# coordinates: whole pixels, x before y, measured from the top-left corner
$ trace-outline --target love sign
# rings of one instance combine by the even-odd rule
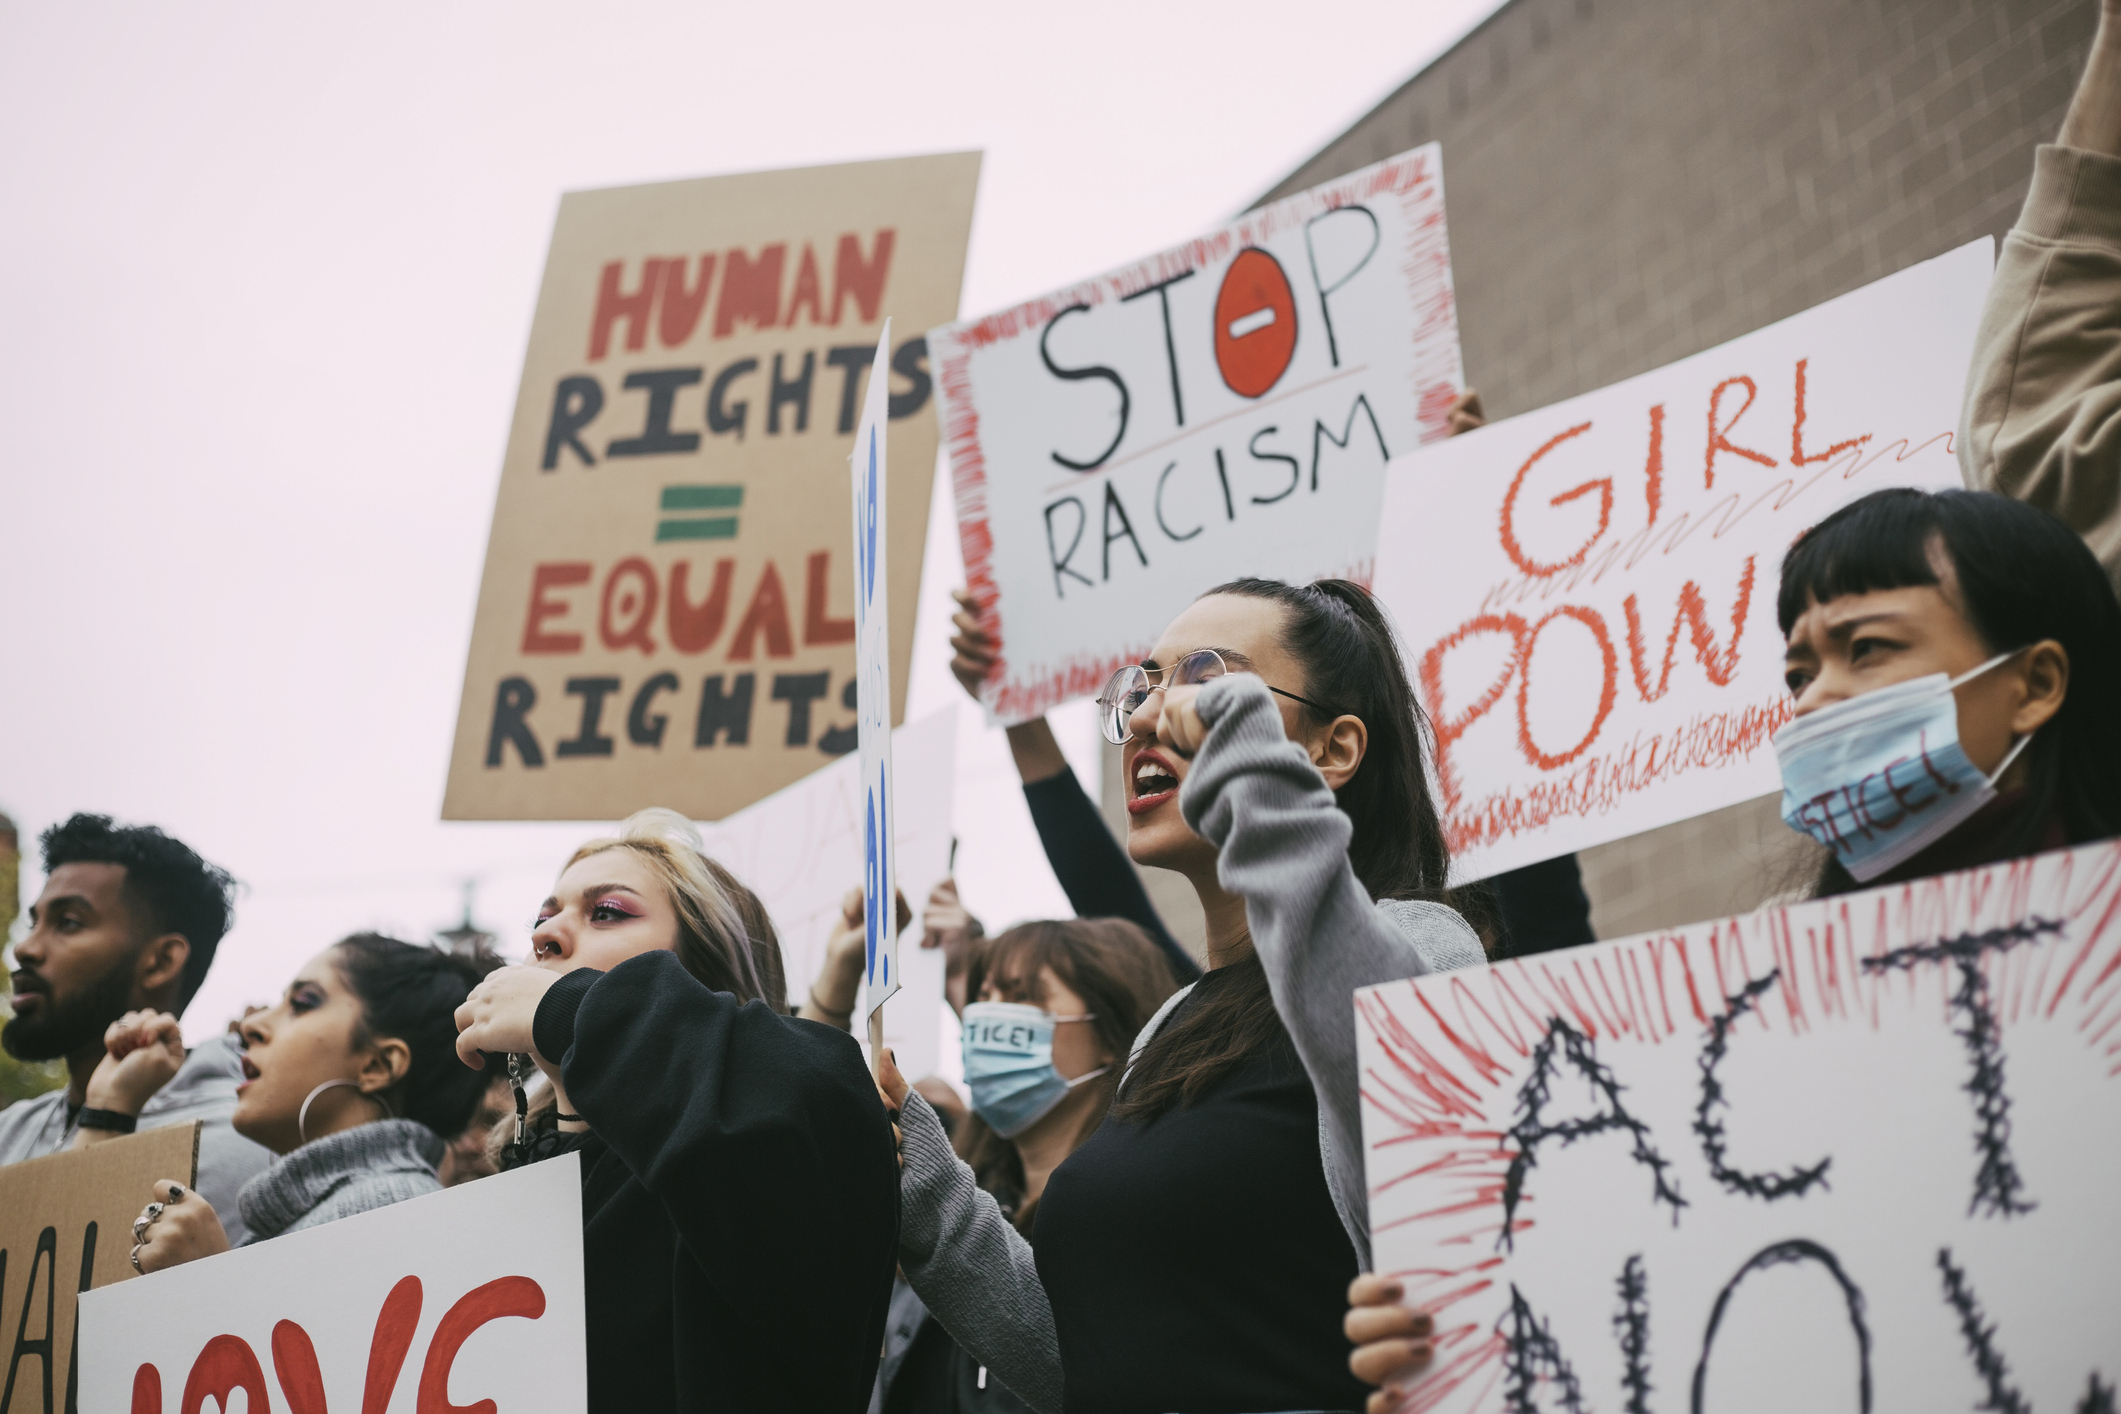
[[[1993,257],[1987,238],[1672,366],[1399,457],[1387,477],[1374,587],[1394,616],[1435,731],[1435,778],[1458,879],[1475,878],[1633,834],[1778,790],[1771,734],[1791,717],[1775,608],[1781,557],[1799,533],[1853,499],[1886,486],[1959,486],[1952,436]]]
[[[79,1407],[105,1414],[201,1414],[214,1408],[233,1414],[240,1391],[246,1413],[445,1414],[463,1408],[490,1414],[562,1414],[587,1408],[579,1155],[569,1155],[87,1293],[79,1299],[83,1365]]]
[[[1355,999],[1374,1261],[1436,1318],[1438,1355],[1402,1406],[1426,1414],[1524,1414],[1530,1410],[1691,1411],[2111,1411],[2121,1374],[2121,1216],[2111,1186],[2121,1155],[2121,844],[2110,843],[1357,992]]]

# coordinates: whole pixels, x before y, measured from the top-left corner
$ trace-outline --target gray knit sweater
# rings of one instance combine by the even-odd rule
[[[1455,911],[1433,902],[1371,901],[1346,857],[1353,826],[1302,749],[1287,739],[1275,701],[1258,676],[1233,674],[1209,683],[1196,702],[1209,731],[1181,790],[1181,810],[1190,825],[1219,848],[1218,877],[1223,887],[1246,898],[1248,925],[1278,1009],[1319,1097],[1321,1155],[1330,1191],[1364,1270],[1371,1266],[1352,993],[1361,986],[1485,963],[1478,937]],[[1041,1414],[1061,1414],[1062,1375],[1054,1323],[1030,1247],[954,1153],[931,1107],[914,1092],[902,1110],[901,1263],[909,1282],[956,1341]],[[1184,995],[1182,991],[1153,1017],[1132,1048],[1138,1053]]]
[[[253,1243],[441,1190],[437,1169],[447,1149],[444,1141],[424,1125],[411,1120],[387,1119],[324,1136],[283,1155],[242,1188],[238,1202],[251,1236],[245,1241]]]

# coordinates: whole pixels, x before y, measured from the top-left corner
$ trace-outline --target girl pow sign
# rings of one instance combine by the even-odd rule
[[[1433,143],[1247,215],[1207,236],[993,315],[929,333],[968,579],[1001,652],[982,699],[1000,720],[1017,722],[1100,688],[1114,670],[1149,650],[1143,627],[1165,622],[1201,591],[1244,574],[1303,580],[1334,573],[1368,578],[1386,461],[1447,432],[1448,409],[1462,386],[1438,147]]]
[[[1394,614],[1435,731],[1434,770],[1458,878],[1477,878],[1775,792],[1780,786],[1770,738],[1791,716],[1775,605],[1781,556],[1803,530],[1854,498],[1891,484],[1938,488],[1961,484],[1952,433],[1993,257],[1986,239],[1674,365],[1407,455],[1388,472],[1374,586]]]
[[[2111,1185],[2121,1154],[2121,845],[2107,843],[1688,928],[1361,990],[1355,997],[1375,1262],[1436,1318],[1437,1355],[1401,1408],[1443,1414],[1611,1411],[1615,1414],[1983,1410],[2112,1412],[2121,1371],[2121,1215]]]

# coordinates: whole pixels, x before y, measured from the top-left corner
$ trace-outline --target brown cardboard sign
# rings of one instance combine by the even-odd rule
[[[888,436],[894,721],[901,721],[937,437],[924,330],[955,317],[980,157],[960,153],[568,193],[557,217],[507,447],[463,689],[442,816],[452,819],[601,819],[659,803],[697,819],[719,819],[855,749],[853,544],[847,463],[876,341],[892,317]]]
[[[0,1378],[0,1414],[73,1414],[79,1382],[74,1306],[79,1292],[135,1277],[130,1261],[133,1222],[151,1198],[150,1185],[160,1179],[195,1182],[200,1125],[189,1121],[0,1168],[0,1354],[5,1356],[5,1376]]]

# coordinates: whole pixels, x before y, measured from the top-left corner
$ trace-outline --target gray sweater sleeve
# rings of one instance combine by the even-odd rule
[[[1244,897],[1251,938],[1266,970],[1272,995],[1318,1096],[1329,1185],[1365,1270],[1371,1265],[1352,992],[1357,988],[1485,961],[1478,938],[1457,912],[1441,904],[1405,901],[1372,902],[1347,859],[1353,825],[1302,748],[1287,739],[1276,701],[1260,678],[1235,673],[1209,683],[1195,702],[1209,730],[1180,792],[1187,823],[1219,848],[1218,876],[1223,888]]]
[[[1040,1414],[1061,1414],[1062,1378],[1056,1331],[1048,1299],[1038,1278],[1031,1246],[1002,1213],[995,1199],[979,1187],[970,1168],[954,1153],[935,1113],[918,1092],[909,1092],[900,1116],[904,1162],[901,1181],[900,1264],[910,1285],[955,1341]]]

